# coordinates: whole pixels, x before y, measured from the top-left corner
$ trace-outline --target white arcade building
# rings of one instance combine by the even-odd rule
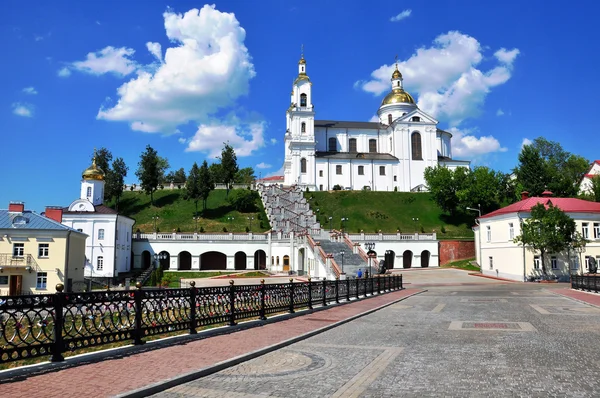
[[[312,94],[312,84],[306,72],[306,62],[303,55],[298,64],[299,70],[292,89],[290,105],[286,113],[284,186],[298,185],[317,190],[330,190],[337,184],[343,189],[359,190],[366,189],[378,191],[422,191],[427,189],[424,178],[425,167],[445,166],[450,168],[469,167],[471,162],[452,159],[451,142],[452,134],[437,128],[438,121],[418,108],[412,96],[403,89],[403,79],[397,65],[391,79],[391,91],[385,96],[377,113],[380,122],[356,122],[315,120],[315,110]]]
[[[135,220],[119,214],[115,210],[103,205],[105,178],[105,173],[97,166],[95,156],[92,165],[82,173],[81,189],[80,198],[72,202],[68,208],[64,209],[62,217],[62,223],[88,235],[86,242],[86,256],[85,277],[108,278],[116,277],[121,273],[131,271],[132,257],[132,230]]]

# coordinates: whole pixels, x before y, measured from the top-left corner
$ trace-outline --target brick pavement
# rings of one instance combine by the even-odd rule
[[[585,292],[580,290],[576,290],[569,288],[565,288],[561,289],[555,289],[551,291],[557,294],[581,301],[590,304],[600,307],[600,294],[593,293],[589,292]]]
[[[27,397],[43,395],[47,397],[82,396],[105,397],[117,395],[181,376],[289,340],[387,305],[422,291],[418,289],[405,289],[362,300],[282,321],[256,327],[154,350],[134,354],[115,359],[109,359],[28,377],[23,380],[0,383],[0,397]]]

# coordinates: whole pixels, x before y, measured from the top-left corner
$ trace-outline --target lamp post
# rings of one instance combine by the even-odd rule
[[[331,233],[332,229],[332,216],[331,216],[328,218],[329,222],[329,230]]]
[[[157,230],[157,222],[159,218],[159,216],[157,215],[153,216],[152,215],[152,219],[154,223],[154,231],[156,234]]]
[[[419,220],[419,218],[417,218],[413,217],[412,219],[414,223],[415,227],[415,233],[417,233],[417,224]]]
[[[155,253],[154,256],[155,264],[155,268],[159,268],[159,261],[167,259],[167,255],[168,254],[160,252],[162,253]]]
[[[466,207],[467,210],[476,211],[478,212],[478,216],[480,219],[481,215],[481,208],[480,204],[478,204],[478,208],[476,208]]]
[[[342,232],[342,236],[343,236],[346,224],[346,223],[348,220],[348,218],[346,217],[342,217],[341,220]]]
[[[344,274],[344,257],[345,251],[343,250],[340,251],[341,257],[341,273]]]
[[[391,250],[386,250],[384,259],[385,259],[386,268],[390,268],[390,266],[392,262],[390,260]]]
[[[252,223],[254,219],[253,215],[252,217],[247,217],[248,220],[250,225],[250,233],[252,230]]]
[[[195,231],[197,234],[198,230],[198,220],[201,218],[197,215],[193,217],[193,219],[195,222]]]

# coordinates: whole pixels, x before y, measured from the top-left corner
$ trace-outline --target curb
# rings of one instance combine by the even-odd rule
[[[426,292],[428,290],[421,290],[411,294],[380,306],[355,315],[337,322],[278,343],[273,345],[262,348],[201,369],[196,370],[134,390],[113,396],[115,398],[133,398],[144,397],[164,391],[168,389],[209,375],[277,350],[334,328],[389,306],[413,296]]]

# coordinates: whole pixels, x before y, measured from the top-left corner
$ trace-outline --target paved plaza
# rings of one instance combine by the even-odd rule
[[[591,397],[600,395],[600,380],[596,375],[600,367],[600,308],[553,293],[555,289],[563,290],[566,286],[554,284],[488,283],[473,285],[466,279],[454,286],[442,285],[300,342],[206,377],[175,387],[154,396],[159,397],[405,397],[479,397],[484,396],[507,397],[537,397],[562,396]]]

